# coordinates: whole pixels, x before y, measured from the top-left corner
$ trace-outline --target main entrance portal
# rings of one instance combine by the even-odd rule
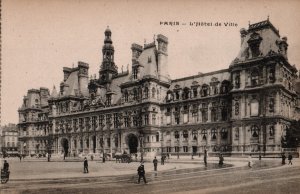
[[[129,150],[131,154],[133,153],[137,153],[138,143],[138,137],[137,139],[136,135],[133,134],[129,134],[128,137],[128,144]]]
[[[65,155],[66,157],[69,152],[69,144],[67,139],[65,138],[64,137],[61,141],[61,144],[63,148],[64,153],[64,157]]]

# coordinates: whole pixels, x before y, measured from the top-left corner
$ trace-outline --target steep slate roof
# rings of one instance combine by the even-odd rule
[[[230,80],[230,74],[229,70],[225,69],[223,70],[221,70],[213,72],[202,74],[192,76],[178,79],[172,80],[171,87],[170,85],[170,90],[173,90],[177,84],[178,85],[182,88],[182,89],[186,87],[191,88],[192,85],[197,83],[198,85],[202,85],[205,84],[209,85],[213,78],[217,78],[217,79],[220,83],[225,80],[231,81]]]
[[[111,85],[111,91],[115,93],[117,95],[114,95],[112,103],[114,104],[118,104],[120,102],[122,95],[120,85],[123,83],[128,81],[130,77],[130,74],[129,73],[119,77],[113,79]]]
[[[73,95],[74,97],[76,93],[75,90],[78,91],[79,91],[78,82],[78,70],[74,71],[70,74],[68,78],[65,82],[65,85],[66,83],[69,87],[68,91],[65,92],[65,95],[68,96]]]
[[[139,64],[142,65],[140,73],[141,77],[141,78],[147,75],[149,75],[157,77],[157,72],[156,47],[154,43],[150,43],[149,45],[150,45],[149,47],[145,47],[145,48],[141,54],[138,59]]]

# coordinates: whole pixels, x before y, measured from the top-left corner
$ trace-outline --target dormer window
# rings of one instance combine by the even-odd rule
[[[253,86],[257,86],[259,83],[259,74],[257,70],[256,69],[252,71],[251,74],[251,85]]]
[[[106,102],[107,106],[110,106],[111,104],[111,99],[112,101],[111,94],[108,94],[106,97]]]
[[[208,86],[207,85],[203,85],[201,91],[201,96],[203,97],[208,96],[208,92],[209,94],[208,90]]]
[[[252,57],[258,57],[260,55],[260,51],[259,47],[262,40],[262,38],[259,34],[254,32],[254,33],[250,35],[250,39],[247,42],[250,48],[252,55]]]

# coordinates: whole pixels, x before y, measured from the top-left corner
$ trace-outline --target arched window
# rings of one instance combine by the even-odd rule
[[[252,137],[257,138],[259,135],[259,129],[256,125],[252,125],[254,126],[251,126],[251,135]]]
[[[214,127],[211,131],[211,138],[212,140],[216,140],[217,136],[217,131]]]
[[[251,73],[251,86],[257,86],[259,83],[259,73],[257,69],[254,69]]]
[[[144,91],[145,93],[145,98],[148,99],[149,97],[149,91],[148,87],[145,87]]]
[[[156,136],[156,142],[159,142],[159,133],[157,131]]]
[[[178,89],[176,92],[175,90],[175,99],[178,100],[180,99],[179,93]]]
[[[138,69],[137,68],[133,68],[133,78],[136,79],[137,79],[138,71]]]
[[[174,134],[175,139],[179,139],[179,132],[177,131],[175,131]]]

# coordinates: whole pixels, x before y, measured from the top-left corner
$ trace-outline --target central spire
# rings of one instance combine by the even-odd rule
[[[101,67],[99,73],[99,77],[101,82],[110,82],[113,76],[116,75],[117,75],[118,72],[117,67],[114,62],[114,46],[113,48],[111,37],[112,33],[108,25],[107,28],[104,33],[105,35],[104,44],[102,48],[102,55],[103,55]]]

